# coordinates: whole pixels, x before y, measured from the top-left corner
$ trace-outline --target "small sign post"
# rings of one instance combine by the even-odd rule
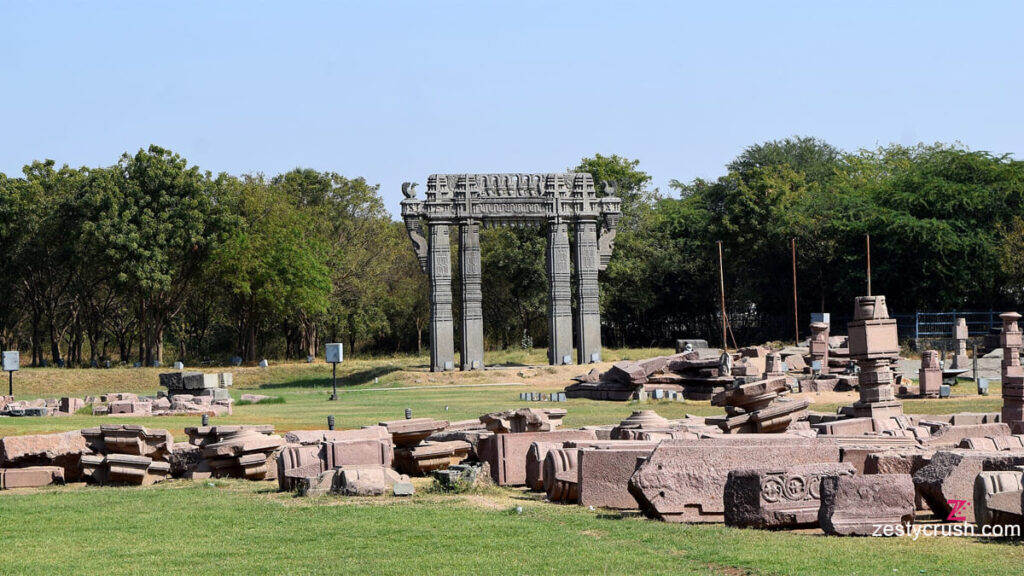
[[[4,351],[2,354],[2,369],[8,372],[9,376],[9,396],[13,396],[13,372],[20,370],[20,358],[19,351],[14,351]]]
[[[328,343],[326,346],[325,358],[327,362],[331,363],[333,367],[333,393],[328,399],[332,401],[337,400],[337,364],[343,362],[343,348],[341,343]]]

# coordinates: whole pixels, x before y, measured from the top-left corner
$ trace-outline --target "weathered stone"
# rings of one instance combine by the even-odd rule
[[[173,444],[170,451],[164,457],[165,461],[171,465],[170,474],[174,477],[179,478],[184,477],[192,470],[193,470],[201,459],[200,448],[187,442],[179,442]]]
[[[550,449],[562,448],[562,442],[533,442],[528,450],[526,458],[526,485],[528,489],[535,491],[544,491],[544,462]]]
[[[0,465],[7,467],[18,467],[55,465],[64,468],[67,481],[76,481],[79,476],[79,463],[81,455],[91,453],[85,439],[78,430],[64,433],[37,435],[7,436],[0,439]]]
[[[395,446],[402,447],[414,446],[436,432],[443,430],[447,427],[448,422],[429,418],[410,419],[380,422],[379,426],[385,427],[392,436],[392,441]]]
[[[246,434],[235,436],[223,441],[207,445],[202,448],[202,456],[206,458],[227,457],[235,457],[249,453],[275,450],[285,443],[280,436],[273,435],[269,436],[255,432],[251,432]]]
[[[869,536],[878,532],[877,526],[906,526],[914,521],[914,484],[909,475],[879,475],[852,476],[842,475],[825,477],[821,480],[820,497],[821,503],[818,520],[827,535],[860,535]]]
[[[577,468],[578,449],[553,448],[547,453],[544,463],[543,488],[551,502],[575,502],[577,498],[578,475]]]
[[[481,441],[478,454],[481,460],[489,464],[492,477],[497,485],[521,486],[526,484],[526,456],[533,442],[560,442],[568,440],[597,440],[596,433],[592,430],[560,430],[551,432],[508,434],[496,434]]]
[[[46,486],[53,484],[64,484],[64,468],[57,466],[36,466],[21,468],[0,468],[0,489],[30,488]]]
[[[828,476],[853,475],[855,471],[848,463],[824,463],[784,467],[780,466],[733,470],[729,472],[723,495],[725,523],[730,526],[765,528],[797,527],[817,524],[820,504],[820,490],[821,479]]]
[[[556,430],[567,411],[563,409],[546,409],[524,408],[522,409],[491,413],[480,416],[480,420],[489,431],[496,433],[547,432]]]
[[[290,491],[296,488],[296,478],[319,476],[326,468],[326,461],[322,456],[323,450],[320,445],[303,445],[289,444],[284,447],[280,456],[277,461],[278,471],[277,477],[280,490],[285,491]]]
[[[1024,453],[1000,452],[979,452],[955,449],[938,451],[932,458],[930,462],[915,473],[913,480],[917,490],[928,506],[939,519],[946,519],[952,510],[950,500],[963,500],[969,503],[964,512],[969,521],[973,521],[976,508],[974,501],[974,485],[976,477],[983,471],[1001,471],[1012,470],[1017,466],[1024,465]]]
[[[696,440],[664,440],[639,467],[630,479],[629,489],[644,511],[663,520],[673,522],[723,522],[724,517],[723,493],[729,470],[745,468],[756,462],[785,462],[790,465],[839,462],[839,447],[805,438],[779,435],[764,436],[731,436]]]
[[[598,508],[627,509],[637,509],[639,505],[634,496],[630,493],[628,484],[640,461],[648,457],[657,445],[657,442],[621,442],[629,447],[587,448],[580,449],[577,458],[577,500],[580,505]]]
[[[395,468],[404,473],[412,475],[423,475],[432,471],[447,468],[452,465],[458,464],[466,458],[470,449],[470,443],[456,440],[447,442],[425,442],[411,448],[399,448],[395,450]]]
[[[1022,473],[1019,469],[1014,471],[999,471],[981,472],[975,479],[973,495],[974,503],[975,522],[980,526],[1000,524],[1020,524],[1022,519],[1021,499],[1022,495]]]
[[[350,496],[380,496],[393,489],[396,483],[409,483],[408,477],[399,474],[389,468],[378,466],[346,466],[338,469],[337,481],[333,491]]]

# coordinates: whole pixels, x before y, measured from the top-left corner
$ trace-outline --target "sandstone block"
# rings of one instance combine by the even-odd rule
[[[820,487],[822,478],[841,475],[852,476],[855,471],[849,464],[837,463],[824,463],[783,467],[770,467],[734,470],[729,473],[723,494],[725,523],[730,526],[765,528],[786,528],[817,525],[820,504]]]
[[[821,481],[820,495],[821,503],[818,520],[823,530],[829,535],[860,535],[869,536],[875,533],[877,525],[906,525],[914,521],[914,483],[909,475],[879,475],[848,476],[842,475],[824,477]]]

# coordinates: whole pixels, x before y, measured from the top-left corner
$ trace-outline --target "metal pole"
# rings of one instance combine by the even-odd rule
[[[795,337],[795,345],[799,346],[799,319],[798,310],[797,287],[796,258],[796,251],[795,238],[791,238],[792,258],[793,286],[794,317]]]
[[[9,396],[13,397],[13,371],[9,371]]]
[[[724,276],[722,250],[722,241],[717,241],[718,255],[719,262],[720,282],[721,309],[722,319],[722,327],[723,349],[727,351],[728,347],[726,321],[725,295],[724,292]]]
[[[332,373],[333,371],[332,380],[333,392],[330,400],[337,400],[337,380],[336,371],[337,363],[332,363]]]
[[[871,264],[870,241],[870,235],[866,233],[866,241],[867,263],[867,296],[872,296],[871,281]]]

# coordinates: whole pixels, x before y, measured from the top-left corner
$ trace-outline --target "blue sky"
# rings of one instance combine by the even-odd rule
[[[542,172],[563,170],[595,152],[636,158],[664,192],[669,180],[716,176],[746,145],[796,134],[817,136],[847,150],[898,143],[961,141],[969,147],[1022,157],[1024,78],[1020,33],[1024,4],[928,2],[487,2],[0,2],[0,171],[13,175],[34,158],[90,166],[114,164],[121,153],[155,143],[172,149],[208,171],[277,173],[302,165],[378,182],[389,209],[397,214],[401,181],[423,181],[432,172]]]

